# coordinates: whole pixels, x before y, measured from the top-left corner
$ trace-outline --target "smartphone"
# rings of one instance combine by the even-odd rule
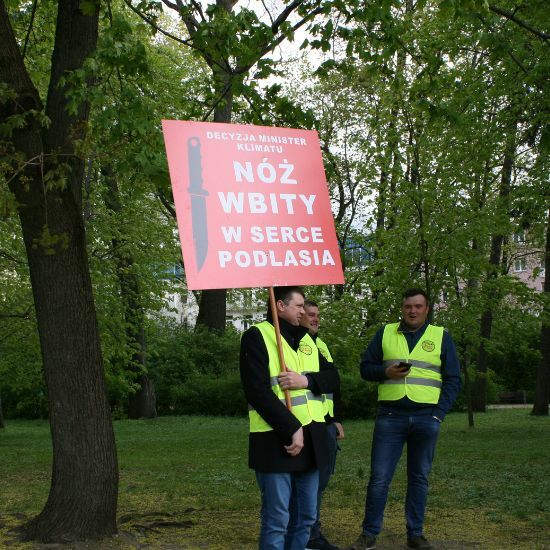
[[[404,362],[400,362],[398,366],[402,371],[405,371],[410,370],[410,369],[412,365],[409,363]]]

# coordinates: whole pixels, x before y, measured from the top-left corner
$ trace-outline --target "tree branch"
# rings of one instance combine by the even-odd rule
[[[236,67],[233,73],[236,74],[242,74],[248,71],[253,65],[256,62],[286,39],[286,35],[280,35],[279,37],[265,45],[263,49],[258,52],[254,63]],[[319,6],[313,10],[306,16],[296,23],[291,29],[293,33],[307,23],[317,15],[322,12],[324,8]],[[275,34],[282,23],[288,18],[288,13],[283,19],[281,14],[272,26],[272,32]],[[292,6],[294,8],[301,4],[303,0],[295,1],[286,8],[283,13],[286,13]]]
[[[207,64],[211,67],[216,65],[225,71],[225,67],[208,55],[208,53],[194,45],[192,40],[192,36],[195,31],[193,27],[197,24],[196,19],[187,17],[187,18],[182,16],[177,6],[173,4],[175,10],[179,13],[191,36],[191,40],[182,39],[161,28],[152,20],[132,5],[131,0],[124,0],[124,3],[146,23],[159,32],[169,38],[177,42],[196,50],[201,53]]]
[[[30,319],[30,314],[34,306],[34,304],[30,304],[27,308],[25,312],[8,313],[4,313],[0,312],[0,320],[4,319],[17,318],[26,319],[26,320]]]
[[[166,31],[160,27],[152,20],[132,5],[131,0],[124,0],[124,3],[137,15],[144,21],[149,25],[162,34],[175,41],[190,47],[194,48],[192,41],[188,40],[182,39]],[[177,10],[177,7],[172,8]]]
[[[164,193],[162,189],[158,189],[156,194],[162,204],[166,210],[172,217],[174,219],[176,219],[176,212],[174,207],[170,201],[167,198]]]
[[[192,5],[194,6],[202,21],[205,22],[206,20],[205,16],[199,3],[194,0],[191,0]],[[179,0],[177,1],[182,1],[180,0]]]
[[[525,74],[529,74],[528,70],[524,67],[522,63],[518,60],[509,47],[506,47],[506,50],[509,55],[514,62]],[[484,19],[481,15],[478,15],[479,20],[484,24],[489,31],[492,31],[491,25],[486,21]]]
[[[299,7],[303,2],[305,0],[295,0],[289,4],[281,13],[273,23],[271,29],[273,34],[277,34],[278,31],[283,22],[285,22],[293,11]]]
[[[306,16],[296,23],[292,28],[293,33],[307,23],[317,15],[323,12],[324,8],[322,6],[318,6],[317,8],[313,10]],[[281,43],[286,37],[282,34],[271,46],[269,45],[265,48],[261,55],[261,57],[267,53]],[[274,26],[272,26],[272,30],[277,24],[277,20]]]
[[[26,265],[26,262],[19,259],[10,253],[3,250],[0,250],[0,257],[8,260],[18,265]]]
[[[32,8],[31,17],[31,18],[25,39],[22,54],[23,59],[24,59],[26,55],[26,51],[31,33],[33,28],[35,15],[36,13],[37,5],[37,1],[39,0],[34,0]]]
[[[538,37],[546,41],[550,40],[550,35],[535,28],[521,19],[516,17],[515,13],[511,12],[497,6],[490,4],[489,9],[495,13],[502,16],[515,23],[519,26],[527,30]]]
[[[265,0],[261,0],[261,2],[270,20],[272,26],[274,25],[274,21],[268,8],[265,2]]]
[[[226,96],[231,87],[231,79],[224,87],[224,88],[207,113],[203,116],[202,121],[206,121],[219,104]]]

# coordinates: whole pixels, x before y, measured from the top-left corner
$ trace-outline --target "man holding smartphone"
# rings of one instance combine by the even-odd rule
[[[389,486],[406,442],[407,445],[407,492],[405,508],[408,549],[429,550],[434,549],[424,536],[423,527],[428,490],[428,480],[441,423],[453,404],[460,389],[460,367],[454,344],[447,331],[428,322],[429,302],[424,290],[412,287],[403,294],[401,322],[387,324],[378,331],[363,355],[360,367],[362,377],[367,380],[380,382],[378,389],[379,407],[374,430],[371,454],[371,472],[367,491],[365,511],[361,535],[349,550],[370,550],[376,548],[376,538],[381,530]]]

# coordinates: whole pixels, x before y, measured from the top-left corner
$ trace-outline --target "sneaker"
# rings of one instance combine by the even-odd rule
[[[434,548],[422,534],[418,536],[411,536],[407,538],[407,548],[411,549],[420,550],[435,550]]]
[[[376,548],[376,537],[372,535],[368,535],[363,532],[356,541],[350,546],[349,546],[347,550],[372,550]]]
[[[305,550],[339,550],[339,548],[331,543],[326,539],[321,532],[318,537],[309,540],[306,546]]]

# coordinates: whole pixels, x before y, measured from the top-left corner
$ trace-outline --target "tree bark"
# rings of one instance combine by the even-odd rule
[[[224,332],[226,328],[227,300],[227,289],[213,289],[211,290],[203,290],[199,304],[199,311],[197,319],[196,326],[203,326],[212,331],[220,332]],[[227,123],[231,122],[233,105],[232,76],[228,67],[226,72],[221,70],[219,66],[215,65],[212,69],[214,78],[216,92],[220,99],[214,111],[214,122]],[[224,6],[229,12],[232,9]]]
[[[60,80],[83,66],[85,59],[95,50],[98,31],[98,8],[91,16],[80,12],[80,0],[59,0],[50,83],[45,111],[50,120],[49,128],[41,125],[31,110],[43,111],[40,98],[25,68],[4,3],[0,0],[0,77],[14,92],[16,98],[3,104],[0,112],[0,121],[5,122],[13,115],[25,117],[25,124],[12,132],[11,145],[19,160],[13,160],[13,171],[7,174],[10,188],[16,197],[29,266],[48,395],[53,452],[52,478],[48,499],[42,512],[23,527],[27,538],[50,542],[104,537],[116,533],[116,511],[118,480],[116,449],[105,384],[100,344],[88,263],[80,192],[84,167],[83,160],[75,155],[75,141],[84,138],[89,110],[88,104],[81,104],[76,112],[68,110],[67,85],[61,85]]]
[[[549,304],[550,296],[550,278],[549,274],[550,266],[550,210],[549,208],[546,231],[545,258],[544,262],[545,268],[545,278],[543,290],[545,297],[542,319],[540,347],[541,355],[540,361],[538,367],[533,408],[531,414],[538,416],[549,416],[550,386],[550,308]]]
[[[464,358],[462,368],[464,375],[465,388],[467,407],[467,412],[468,422],[469,428],[474,428],[474,418],[472,402],[472,386],[469,374],[470,360],[468,352],[468,346],[465,346]]]
[[[410,182],[412,187],[417,191],[416,196],[412,201],[416,208],[418,216],[417,221],[417,228],[419,235],[419,261],[424,277],[425,292],[428,296],[431,303],[436,301],[434,296],[432,296],[432,289],[430,273],[431,269],[430,265],[429,248],[429,244],[426,238],[426,225],[423,196],[422,183],[420,175],[420,147],[418,139],[419,135],[415,128],[411,125],[409,131],[409,145],[412,150],[412,159],[410,165]],[[433,321],[433,308],[430,308],[428,318],[429,323]]]
[[[129,409],[128,416],[132,419],[151,419],[157,417],[156,402],[156,394],[153,382],[146,373],[142,373],[136,380],[139,387],[137,391],[129,396]]]
[[[145,326],[145,313],[142,303],[139,280],[133,268],[134,264],[134,257],[126,249],[126,242],[115,238],[112,241],[113,254],[116,262],[118,279],[124,308],[124,319],[126,327],[126,344],[132,347],[133,351],[130,363],[127,367],[128,371],[136,373],[136,381],[139,386],[137,390],[129,396],[128,414],[130,418],[153,418],[157,417],[156,404],[156,396],[153,383],[147,374],[146,357]],[[116,214],[121,214],[123,207],[117,182],[111,167],[102,167],[102,173],[105,178],[106,190],[104,198],[107,208]]]
[[[501,230],[492,236],[489,262],[490,266],[486,286],[486,307],[482,314],[480,324],[480,335],[481,339],[478,352],[476,375],[472,389],[472,407],[475,412],[486,412],[487,394],[488,357],[486,344],[491,338],[494,308],[500,299],[500,294],[496,285],[498,277],[501,272],[502,248],[506,233]],[[513,121],[507,136],[498,200],[499,216],[509,217],[510,192],[516,145],[517,121]]]
[[[0,429],[1,429],[5,428],[5,424],[3,414],[2,405],[2,401],[0,396]]]

